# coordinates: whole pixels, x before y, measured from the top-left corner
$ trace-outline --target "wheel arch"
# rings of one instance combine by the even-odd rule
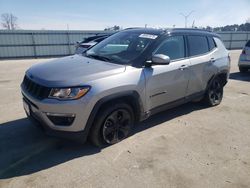
[[[222,70],[224,71],[221,71],[211,76],[209,80],[208,81],[206,89],[207,91],[207,87],[208,89],[210,85],[215,78],[219,77],[222,81],[223,86],[225,86],[227,84],[228,80],[228,76],[229,74],[227,70]]]
[[[144,110],[142,102],[140,96],[137,91],[132,90],[130,91],[126,91],[117,93],[107,96],[104,97],[98,100],[94,106],[87,121],[87,123],[85,127],[86,134],[88,134],[91,128],[95,118],[100,111],[101,110],[111,104],[115,102],[117,102],[121,101],[126,103],[130,105],[134,111],[135,115],[135,119],[136,121],[140,121],[142,119],[144,112]]]

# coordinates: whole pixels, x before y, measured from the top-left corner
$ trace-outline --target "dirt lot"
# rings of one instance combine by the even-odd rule
[[[212,108],[205,108],[199,104],[187,104],[157,115],[138,125],[132,136],[118,144],[100,150],[87,143],[83,146],[53,138],[47,137],[27,120],[23,110],[19,86],[26,69],[33,64],[45,60],[13,60],[0,62],[0,187],[134,187],[162,187],[197,188],[216,187],[241,188],[250,187],[250,85],[250,74],[239,74],[237,66],[237,61],[240,51],[231,51],[232,61],[232,66],[230,80],[225,88],[224,99],[220,106]]]

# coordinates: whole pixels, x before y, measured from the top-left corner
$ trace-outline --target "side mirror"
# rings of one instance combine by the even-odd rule
[[[79,41],[78,40],[75,44],[75,47],[78,48],[81,42]]]
[[[161,54],[157,54],[153,55],[153,56],[151,61],[147,61],[147,65],[168,65],[170,63],[170,59],[169,56],[168,56]]]

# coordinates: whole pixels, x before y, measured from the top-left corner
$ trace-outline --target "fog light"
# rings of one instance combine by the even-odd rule
[[[53,113],[46,113],[47,116],[50,121],[54,124],[58,126],[69,126],[73,123],[75,118],[75,114],[69,114]]]

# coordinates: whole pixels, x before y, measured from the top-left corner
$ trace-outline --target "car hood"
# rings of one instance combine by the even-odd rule
[[[62,58],[61,58],[47,62],[34,65],[26,71],[26,75],[35,82],[48,87],[60,87],[77,86],[84,85],[93,80],[121,73],[125,71],[125,66],[106,62],[93,59],[85,57],[81,55],[74,55]]]

